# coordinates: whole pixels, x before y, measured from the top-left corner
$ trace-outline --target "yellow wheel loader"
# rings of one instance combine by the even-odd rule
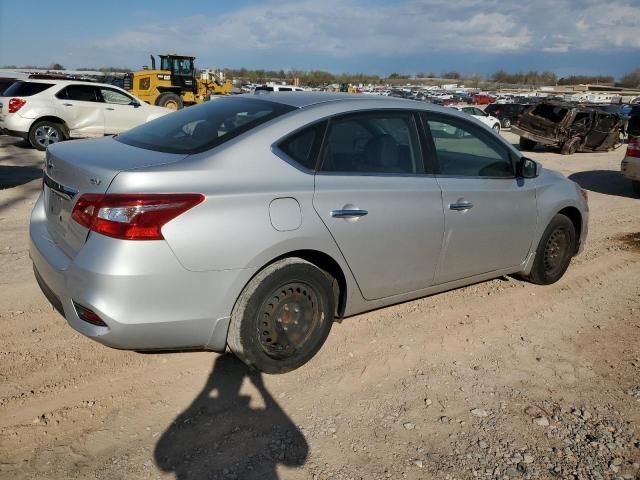
[[[147,103],[177,110],[187,106],[207,101],[213,95],[228,95],[231,89],[231,80],[224,81],[221,75],[217,75],[208,71],[203,72],[200,79],[196,75],[194,64],[195,57],[191,56],[172,54],[160,55],[160,68],[156,70],[156,58],[151,54],[151,68],[126,74],[124,81],[124,88]]]

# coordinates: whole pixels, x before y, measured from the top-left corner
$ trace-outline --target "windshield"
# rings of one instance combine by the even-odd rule
[[[189,58],[171,57],[161,57],[161,70],[166,70],[170,71],[175,74],[182,75],[186,75],[190,74],[193,70],[193,59]]]
[[[190,154],[205,151],[223,143],[234,137],[287,112],[294,110],[294,107],[268,101],[243,98],[225,98],[214,100],[198,106],[189,107],[144,124],[116,137],[119,142],[146,149],[170,153]]]

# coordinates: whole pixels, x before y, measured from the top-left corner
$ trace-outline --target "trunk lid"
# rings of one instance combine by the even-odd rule
[[[86,193],[105,193],[118,173],[122,171],[173,163],[183,159],[186,155],[150,151],[121,143],[109,137],[101,139],[66,142],[51,146],[47,151],[44,186],[44,203],[47,219],[47,228],[52,239],[67,256],[73,258],[86,241],[88,230],[74,221],[71,217],[72,210],[79,197]]]

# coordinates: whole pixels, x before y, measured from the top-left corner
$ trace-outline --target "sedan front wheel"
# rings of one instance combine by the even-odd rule
[[[563,214],[557,214],[553,218],[545,230],[540,241],[536,251],[533,267],[529,275],[525,278],[533,283],[544,285],[552,284],[558,281],[565,273],[576,249],[576,230],[571,220]]]

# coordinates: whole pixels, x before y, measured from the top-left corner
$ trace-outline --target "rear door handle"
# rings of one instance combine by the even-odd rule
[[[110,107],[106,107],[105,109],[109,111],[111,111],[115,110],[114,108]]]
[[[73,104],[67,103],[63,103],[64,106],[73,106]]]
[[[344,209],[340,210],[331,210],[331,217],[336,218],[355,218],[364,216],[368,214],[368,210],[356,209]]]
[[[459,211],[464,211],[474,207],[473,203],[467,202],[460,202],[456,203],[452,203],[448,205],[450,210]]]

